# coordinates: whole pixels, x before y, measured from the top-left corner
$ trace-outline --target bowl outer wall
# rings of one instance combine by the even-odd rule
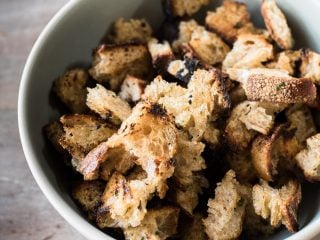
[[[91,57],[91,49],[97,45],[110,23],[118,17],[144,16],[155,26],[160,25],[161,19],[160,0],[119,0],[115,1],[105,0],[72,0],[57,13],[42,32],[31,51],[24,69],[20,85],[18,104],[18,120],[20,137],[26,159],[36,181],[47,198],[59,213],[63,217],[86,238],[94,240],[113,239],[86,221],[65,190],[59,184],[55,175],[47,164],[46,159],[51,157],[44,154],[45,143],[40,128],[50,121],[57,119],[58,115],[48,104],[49,91],[53,80],[63,72],[70,63],[80,63],[89,64]],[[320,30],[317,26],[319,22],[320,0],[303,1],[297,0],[284,0],[278,1],[280,5],[289,16],[289,21],[294,23],[294,30],[303,29],[304,35],[299,34],[299,36],[307,35],[308,39],[302,38],[298,43],[302,46],[309,46],[320,52]],[[320,222],[319,205],[318,213],[309,224],[299,232],[287,238],[291,240],[310,239],[320,232]],[[248,0],[251,12],[255,21],[258,25],[262,23],[258,7],[260,0]],[[286,236],[279,235],[271,239],[282,239]]]

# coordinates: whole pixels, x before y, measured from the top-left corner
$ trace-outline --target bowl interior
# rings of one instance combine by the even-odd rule
[[[19,96],[19,127],[24,151],[30,167],[39,185],[55,208],[76,228],[89,239],[109,239],[108,237],[85,221],[82,214],[72,200],[69,194],[69,178],[60,161],[52,152],[45,140],[42,133],[42,127],[49,122],[59,118],[58,111],[49,105],[49,93],[53,80],[67,69],[73,66],[89,66],[91,61],[91,51],[97,45],[113,20],[119,17],[142,17],[147,19],[155,29],[161,24],[163,17],[160,0],[108,0],[73,0],[55,16],[38,40],[28,60],[22,80]],[[296,40],[296,47],[309,47],[320,52],[320,28],[318,27],[319,19],[320,2],[316,0],[303,1],[295,0],[283,0],[278,2],[286,14]],[[320,219],[320,189],[318,184],[305,186],[300,217],[300,227],[307,229],[306,225]],[[259,10],[260,0],[247,0],[254,22],[259,26],[263,26]],[[269,239],[281,239],[290,236],[286,231],[281,231]],[[297,239],[305,239],[303,235],[306,230],[292,236]],[[204,16],[205,11],[198,13],[198,17]],[[214,1],[212,8],[222,1]]]

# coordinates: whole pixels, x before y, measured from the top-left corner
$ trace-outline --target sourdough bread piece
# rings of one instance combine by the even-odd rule
[[[107,164],[108,161],[112,161],[111,156],[117,154],[117,151],[112,155],[113,151],[121,150],[125,155],[124,159],[132,159],[135,163],[143,168],[147,173],[149,178],[158,184],[159,182],[159,187],[165,187],[158,189],[161,197],[164,197],[166,190],[166,186],[162,184],[167,178],[172,176],[174,167],[173,162],[173,158],[177,149],[177,130],[172,119],[161,105],[143,101],[137,104],[133,110],[132,114],[124,121],[116,134],[106,142],[101,144],[90,152],[83,161],[80,169],[86,179],[95,179],[99,177],[99,169],[102,164]]]
[[[210,11],[207,12],[207,15],[205,20],[206,26],[208,29],[218,34],[229,43],[233,43],[236,39],[239,34],[246,33],[254,33],[256,30],[251,21],[250,20],[250,14],[245,3],[241,3],[236,1],[228,0],[224,0],[222,6],[217,8],[214,12]]]
[[[242,231],[242,226],[245,214],[246,203],[241,194],[241,186],[234,177],[236,177],[234,171],[230,170],[226,174],[221,183],[218,183],[217,187],[215,190],[215,198],[208,201],[208,217],[203,220],[205,231],[210,239],[214,240],[218,240],[237,239],[240,235]]]
[[[85,70],[81,69],[72,69],[63,74],[61,77],[54,81],[53,86],[53,90],[59,98],[68,108],[72,113],[77,113],[79,114],[84,113],[88,110],[86,104],[85,105],[87,92],[86,88],[88,83],[88,74]]]
[[[105,88],[101,85],[97,84],[95,88],[88,88],[88,93],[86,103],[89,108],[93,111],[100,115],[102,118],[107,119],[119,126],[124,120],[130,116],[131,112],[131,108],[127,102],[123,100],[112,91]]]
[[[63,127],[63,125],[59,122],[61,121],[54,121],[54,122],[47,124],[44,128],[44,132],[47,138],[55,149],[57,151],[60,153],[65,153],[66,150],[60,145],[59,140],[59,139],[63,137],[65,133]]]
[[[214,33],[207,31],[206,31],[204,27],[196,27],[192,33],[191,38],[189,42],[190,47],[191,47],[195,54],[195,56],[203,62],[210,65],[214,65],[218,63],[222,63],[230,49],[228,45],[217,35]]]
[[[144,19],[135,19],[133,18],[126,20],[123,18],[118,18],[113,24],[111,28],[110,34],[107,36],[108,40],[115,44],[135,43],[146,43],[148,40],[152,35],[152,29],[149,23]]]
[[[266,26],[271,36],[279,46],[283,49],[290,49],[294,46],[294,41],[292,37],[291,31],[289,27],[285,16],[277,5],[275,0],[263,0],[261,7],[261,12]]]
[[[269,63],[267,65],[268,68],[273,68],[282,70],[288,72],[290,76],[295,76],[298,74],[297,72],[301,58],[300,51],[287,50],[279,53],[275,62]]]
[[[264,134],[268,134],[273,127],[274,123],[275,115],[279,110],[277,109],[269,108],[263,104],[256,102],[244,101],[233,108],[230,116],[227,121],[227,124],[225,128],[225,136],[231,148],[236,151],[241,151],[246,149],[249,145],[258,132]]]
[[[301,56],[302,62],[300,68],[301,76],[306,78],[310,78],[316,85],[320,85],[320,54],[312,51],[309,49],[302,49],[301,52]]]
[[[177,229],[179,213],[180,212],[179,208],[168,206],[153,209],[149,209],[145,217],[139,226],[135,227],[131,227],[124,229],[124,234],[126,239],[131,240],[137,240],[146,239],[159,240],[166,239],[171,236],[177,233]]]
[[[274,58],[273,51],[273,46],[267,41],[266,37],[262,35],[252,34],[240,34],[234,44],[232,49],[227,55],[223,62],[223,69],[232,68],[254,68],[261,67],[263,62],[270,60]]]
[[[187,133],[180,131],[177,139],[178,145],[177,152],[174,157],[175,159],[175,170],[172,179],[173,184],[169,188],[169,199],[170,199],[191,215],[192,215],[194,209],[198,204],[199,200],[198,197],[202,192],[203,188],[207,188],[209,184],[207,180],[201,171],[206,168],[205,161],[201,155],[203,151],[205,146],[203,143],[189,140]]]
[[[267,181],[274,181],[274,176],[278,174],[279,172],[278,168],[280,163],[286,166],[281,166],[288,170],[294,171],[295,164],[294,157],[300,150],[301,148],[295,135],[295,129],[291,130],[285,125],[279,125],[274,128],[273,132],[269,135],[262,136],[258,136],[253,142],[252,146],[251,153],[253,164],[260,178],[261,178]]]
[[[248,100],[275,103],[312,103],[316,99],[317,95],[317,90],[311,79],[305,78],[297,78],[289,76],[287,72],[282,70],[276,69],[258,68],[248,69],[240,69],[230,68],[226,70],[231,79],[240,82],[246,93]]]
[[[103,193],[106,184],[102,181],[98,180],[94,181],[83,181],[78,183],[73,186],[72,191],[72,197],[78,202],[81,207],[88,215],[89,220],[94,221],[96,217],[96,212],[101,202],[100,199]]]
[[[298,165],[302,170],[307,180],[311,182],[318,181],[320,181],[320,134],[316,134],[308,138],[306,144],[307,142],[307,147],[298,153],[295,158],[297,161]]]
[[[99,46],[94,54],[94,58],[92,63],[92,67],[89,71],[90,75],[98,82],[103,84],[107,84],[111,90],[118,91],[126,75],[128,74],[145,79],[149,78],[151,68],[151,61],[149,53],[147,47],[143,44],[127,43],[129,44],[115,45],[103,45]]]
[[[81,115],[75,114],[73,115],[64,115],[59,119],[63,126],[64,133],[59,140],[59,144],[71,154],[74,159],[75,164],[77,159],[81,162],[90,151],[101,143],[105,141],[114,134],[117,130],[117,128],[101,119],[90,115]],[[74,166],[77,168],[79,166]]]
[[[134,77],[130,75],[127,75],[122,84],[121,87],[119,94],[118,94],[121,99],[128,102],[133,103],[138,102],[141,98],[143,94],[145,88],[148,83],[145,81],[141,79]]]
[[[163,9],[166,15],[167,15],[171,17],[177,17],[190,16],[194,14],[199,11],[201,7],[207,5],[212,1],[210,0],[162,0]]]
[[[261,183],[254,186],[252,191],[253,205],[256,213],[264,219],[268,219],[271,225],[272,226],[277,227],[282,223],[290,232],[294,232],[298,231],[297,211],[301,200],[301,186],[299,182],[295,180],[290,180],[284,185],[278,189],[270,187],[266,182],[262,181]]]

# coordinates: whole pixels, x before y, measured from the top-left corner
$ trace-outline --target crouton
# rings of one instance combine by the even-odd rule
[[[139,226],[133,228],[131,227],[124,229],[124,234],[126,239],[140,240],[143,239],[152,239],[157,240],[166,239],[173,235],[177,232],[178,219],[179,215],[179,209],[174,207],[166,206],[168,207],[163,207],[156,209],[149,209],[145,217]]]
[[[264,108],[264,106],[257,102],[245,101],[234,107],[228,120],[225,130],[226,137],[229,144],[232,149],[237,151],[241,151],[247,148],[252,139],[256,136],[257,132],[264,134],[268,134],[272,128],[274,124],[274,112]]]
[[[225,239],[237,239],[240,235],[242,231],[242,226],[245,212],[246,204],[244,200],[241,195],[240,184],[236,180],[234,171],[230,170],[226,174],[221,183],[218,183],[217,187],[215,190],[215,198],[208,201],[208,217],[203,220],[205,231],[210,239],[214,240]]]
[[[147,82],[141,79],[128,75],[127,75],[123,82],[121,86],[121,89],[118,95],[123,100],[132,103],[138,102],[141,98],[145,88],[147,84]]]
[[[240,34],[234,44],[232,49],[226,56],[223,62],[223,69],[232,68],[254,68],[261,67],[263,62],[273,59],[273,46],[267,40],[263,35],[247,34]]]
[[[153,38],[148,41],[148,49],[150,53],[152,58],[152,62],[153,66],[158,72],[160,74],[166,73],[169,63],[175,59],[175,57],[169,43],[166,41],[162,42],[164,43],[159,43],[157,39]]]
[[[211,1],[212,0],[162,0],[163,9],[166,15],[170,16],[171,17],[181,17],[186,16],[184,15],[190,16],[194,14],[198,11],[199,11],[202,6],[208,5]]]
[[[156,182],[164,180],[171,176],[174,168],[172,159],[176,152],[177,146],[176,140],[177,136],[177,132],[173,120],[160,105],[142,101],[135,106],[131,115],[124,121],[116,134],[106,142],[101,144],[90,152],[81,164],[81,171],[86,179],[94,179],[98,177],[100,166],[111,159],[111,156],[118,153],[111,154],[114,148],[119,148],[123,147],[125,152],[129,154],[125,159],[131,159],[148,173],[148,177],[152,178]],[[158,193],[162,196],[164,196],[166,189],[157,189],[162,191]]]
[[[181,81],[182,83],[187,84],[188,84],[190,80],[192,75],[193,75],[199,64],[199,60],[198,60],[195,58],[191,58],[184,56],[184,59],[182,60],[175,60],[170,62],[167,69],[167,72],[173,76]]]
[[[105,187],[105,183],[101,181],[97,180],[95,181],[83,181],[76,184],[72,189],[72,196],[79,204],[84,211],[88,214],[89,220],[95,220],[97,208],[99,207],[100,203],[100,199],[103,193]]]
[[[253,165],[250,152],[248,151],[245,151],[241,152],[231,152],[226,155],[226,160],[229,164],[230,168],[236,173],[237,179],[241,184],[245,184],[253,182],[257,177],[257,174]]]
[[[282,12],[277,5],[275,0],[263,0],[261,7],[261,12],[266,26],[272,38],[278,45],[280,47],[283,49],[290,49],[292,48],[294,43],[291,32],[290,28],[288,26],[286,18]]]
[[[75,159],[80,160],[84,159],[87,153],[88,153],[99,144],[107,140],[110,136],[114,134],[117,130],[114,126],[106,122],[99,118],[93,116],[87,115],[64,115],[60,118],[60,122],[62,123],[65,134],[59,139],[59,142],[63,148],[67,150]]]
[[[181,239],[184,240],[207,240],[208,238],[205,232],[202,220],[204,217],[203,215],[199,213],[195,213],[193,216],[192,221],[183,226],[182,234]]]
[[[108,40],[109,40],[113,43],[118,44],[133,43],[131,42],[138,43],[146,43],[148,40],[152,35],[152,29],[148,22],[144,19],[132,19],[126,20],[123,18],[118,18],[113,24],[111,28],[110,34],[108,36]]]
[[[316,87],[310,79],[304,78],[296,78],[289,76],[287,72],[278,69],[256,68],[248,70],[244,69],[237,69],[231,68],[226,70],[231,79],[240,82],[246,93],[248,100],[255,101],[278,103],[311,103],[316,99],[317,95],[317,91]]]
[[[94,59],[92,65],[92,67],[89,71],[90,75],[97,81],[102,84],[106,84],[114,91],[118,91],[126,75],[129,74],[143,79],[147,79],[150,73],[151,65],[151,61],[150,56],[148,50],[146,46],[142,44],[132,44],[114,45],[102,45],[98,47],[94,55]]]
[[[215,69],[208,70],[210,71],[202,70],[196,70],[190,80],[187,89],[176,85],[175,83],[168,83],[159,76],[146,88],[143,98],[163,104],[167,111],[175,116],[175,123],[190,133],[194,140],[201,139],[203,135],[210,118],[216,117],[219,112],[229,108],[230,104],[228,96],[226,79],[221,74],[221,72]]]
[[[93,111],[99,114],[102,118],[107,119],[114,123],[118,125],[127,118],[131,113],[131,108],[127,102],[123,100],[119,97],[112,91],[105,89],[101,84],[97,84],[95,88],[88,88],[88,93],[86,102],[88,107]]]
[[[189,42],[189,44],[197,57],[199,59],[203,62],[207,64],[212,65],[222,62],[227,54],[230,50],[229,46],[225,43],[223,41],[219,36],[214,33],[206,31],[204,27],[196,27],[192,33],[191,38]]]
[[[301,76],[305,78],[310,78],[316,85],[320,85],[320,54],[317,53],[312,51],[309,49],[302,49],[301,54],[301,60],[302,60],[300,68]]]
[[[207,180],[200,171],[206,168],[205,160],[202,158],[201,154],[203,151],[205,146],[202,142],[189,141],[187,133],[180,132],[178,136],[178,147],[176,155],[174,157],[176,161],[175,164],[175,170],[173,176],[173,184],[174,185],[170,186],[171,191],[170,198],[182,208],[190,214],[192,214],[193,210],[198,204],[198,195],[202,193],[202,189],[208,187],[208,182]]]
[[[240,2],[225,0],[227,1],[223,1],[223,4],[215,10],[215,12],[208,11],[205,21],[207,28],[214,32],[218,34],[229,43],[233,43],[237,37],[241,33],[254,33],[255,29],[250,19],[250,14],[245,3],[240,3]]]
[[[59,98],[68,108],[72,113],[85,113],[87,110],[86,104],[85,104],[87,92],[86,88],[88,83],[88,75],[86,71],[82,69],[74,69],[66,72],[61,77],[54,81],[53,90]]]
[[[297,215],[298,207],[300,203],[301,199],[301,186],[299,182],[295,180],[290,180],[284,185],[278,189],[270,187],[266,182],[262,181],[262,183],[254,185],[253,190],[252,189],[253,205],[256,213],[264,219],[269,219],[271,226],[277,227],[282,224],[291,232],[296,232],[298,229]]]
[[[296,104],[291,107],[285,112],[286,118],[290,125],[290,129],[295,129],[295,135],[300,144],[303,144],[307,138],[312,136],[313,135],[317,132],[315,124],[311,112],[308,107],[301,104]]]
[[[97,223],[100,228],[113,227],[118,227],[122,228],[135,227],[139,225],[145,216],[147,212],[146,206],[148,201],[152,194],[155,190],[155,186],[140,180],[135,180],[127,181],[124,176],[116,172],[112,176],[108,182],[105,190],[101,199],[101,205],[97,211]]]
[[[65,133],[64,132],[63,125],[58,121],[56,121],[49,124],[47,124],[44,128],[44,132],[46,136],[56,150],[60,153],[64,153],[65,151],[65,149],[60,145],[59,140],[59,139],[63,137]]]
[[[295,158],[299,167],[301,168],[307,180],[311,182],[318,181],[320,181],[320,155],[319,151],[320,147],[320,134],[316,134],[308,138],[306,142],[307,142],[307,147],[298,153]]]
[[[252,186],[250,185],[241,185],[241,194],[244,199],[245,199],[246,203],[245,217],[243,225],[243,233],[244,239],[256,239],[257,237],[261,237],[261,235],[269,235],[275,231],[276,227],[274,227],[269,224],[265,220],[255,213],[255,210],[253,205],[252,192]],[[237,177],[238,179],[238,174]]]
[[[181,21],[179,24],[179,34],[177,39],[172,42],[172,47],[174,51],[174,52],[178,52],[183,43],[187,43],[191,40],[192,34],[194,30],[198,27],[199,27],[198,23],[194,20],[190,20],[188,21]]]

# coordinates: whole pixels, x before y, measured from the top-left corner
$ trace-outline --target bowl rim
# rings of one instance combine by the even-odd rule
[[[54,15],[44,28],[40,34],[32,48],[25,65],[23,71],[19,87],[18,100],[18,125],[21,144],[27,163],[36,182],[43,193],[50,203],[59,214],[73,227],[81,234],[85,237],[89,239],[99,240],[103,239],[110,240],[113,238],[104,233],[96,227],[90,224],[86,219],[82,217],[71,208],[56,191],[51,184],[40,165],[36,159],[35,150],[32,145],[26,125],[27,115],[25,109],[27,102],[23,100],[25,99],[28,93],[27,88],[29,81],[31,72],[32,72],[35,66],[35,60],[39,56],[39,51],[50,36],[51,32],[70,11],[81,2],[87,0],[70,0]],[[320,233],[320,218],[308,224],[302,229],[286,239],[289,240],[299,240],[310,239],[310,240]],[[316,5],[320,6],[320,1],[316,0],[310,0]]]

